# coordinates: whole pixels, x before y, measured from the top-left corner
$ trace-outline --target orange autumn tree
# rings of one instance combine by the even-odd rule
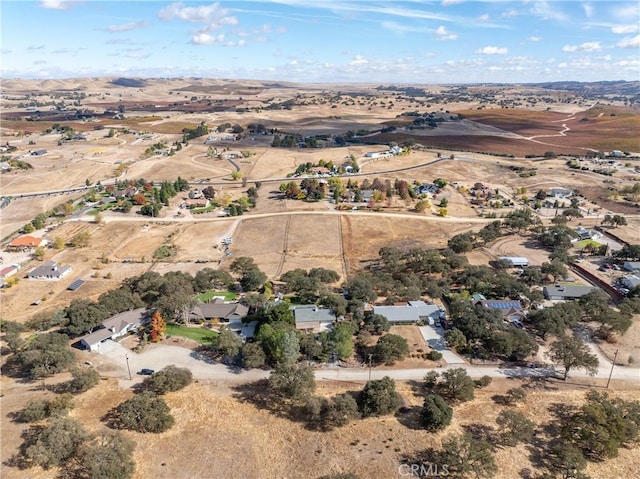
[[[164,335],[166,331],[166,323],[157,309],[153,314],[151,319],[150,328],[150,337],[151,341],[159,341]]]

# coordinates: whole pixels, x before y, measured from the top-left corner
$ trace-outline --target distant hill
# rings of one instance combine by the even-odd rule
[[[124,87],[128,87],[141,88],[146,86],[146,82],[142,80],[125,78],[119,78],[109,82],[114,85]]]
[[[612,81],[590,82],[564,81],[566,82],[552,82],[531,84],[541,88],[553,90],[563,90],[585,95],[591,94],[606,95],[637,95],[640,90],[640,81]]]

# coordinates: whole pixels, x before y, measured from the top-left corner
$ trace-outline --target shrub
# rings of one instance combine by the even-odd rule
[[[421,422],[426,429],[432,431],[443,429],[450,424],[453,414],[453,410],[440,395],[429,394],[431,395],[426,396],[421,413]]]
[[[358,407],[364,417],[371,416],[378,416],[393,413],[400,406],[400,399],[399,395],[395,390],[395,383],[393,379],[385,376],[382,380],[372,380],[367,382],[364,388],[359,394],[357,398]]]
[[[486,387],[490,385],[492,381],[491,377],[487,375],[483,375],[480,379],[474,381],[476,387],[481,388],[482,388]]]
[[[15,417],[18,422],[38,422],[50,417],[67,415],[65,414],[74,407],[72,396],[69,394],[63,394],[50,399],[38,399],[29,401],[26,406],[15,414]]]
[[[189,385],[192,381],[192,374],[190,370],[185,368],[180,368],[173,365],[169,365],[146,380],[146,385],[150,390],[159,395],[180,390]]]
[[[170,408],[163,399],[151,391],[145,391],[118,405],[113,411],[110,416],[110,425],[119,429],[126,429],[144,433],[148,432],[157,433],[166,431],[173,425],[174,419],[170,412]]]
[[[443,357],[442,353],[438,351],[434,350],[431,350],[427,355],[427,359],[431,360],[432,361],[438,361],[442,359]]]
[[[94,387],[100,382],[100,375],[95,369],[88,369],[74,368],[70,371],[73,379],[68,383],[68,389],[70,393],[79,394],[85,392]]]

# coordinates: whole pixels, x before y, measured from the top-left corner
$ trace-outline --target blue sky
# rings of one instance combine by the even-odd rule
[[[64,78],[93,76],[170,77],[188,76],[309,82],[420,83],[442,83],[640,80],[640,3],[636,1],[470,1],[278,0],[201,2],[113,1],[71,0],[5,1],[0,2],[1,34],[1,78]]]

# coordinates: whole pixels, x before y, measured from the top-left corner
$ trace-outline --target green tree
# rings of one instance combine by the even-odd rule
[[[447,370],[442,373],[442,381],[438,385],[438,390],[442,396],[450,400],[464,402],[474,399],[475,382],[469,376],[464,368],[456,368]]]
[[[464,478],[470,477],[479,478],[493,478],[497,472],[497,468],[492,451],[492,446],[486,441],[473,438],[470,434],[462,434],[464,435],[454,436],[449,438],[443,442],[441,450],[437,452],[433,462],[437,464],[448,465],[448,471],[451,477]]]
[[[38,399],[30,400],[22,410],[18,411],[15,415],[15,419],[19,422],[37,422],[51,417],[64,416],[74,407],[73,398],[70,393],[57,395],[50,399]]]
[[[186,368],[181,368],[174,365],[169,365],[154,374],[145,381],[146,387],[158,395],[162,395],[171,392],[177,391],[189,385],[193,380],[191,371]]]
[[[524,402],[526,398],[526,392],[523,388],[519,387],[511,388],[506,392],[506,402],[509,406],[520,402]]]
[[[45,427],[36,430],[34,436],[30,437],[30,443],[25,445],[24,450],[27,461],[47,469],[61,465],[66,461],[75,456],[82,445],[89,437],[82,425],[76,420],[65,417],[58,417],[50,419]]]
[[[450,329],[445,332],[445,340],[447,345],[452,348],[459,351],[466,346],[467,340],[464,334],[461,330],[457,329]]]
[[[34,378],[43,378],[53,374],[65,371],[74,363],[75,358],[71,350],[68,345],[68,336],[58,333],[38,334],[30,340],[23,350],[16,354],[16,363],[21,367],[22,371]]]
[[[67,389],[68,391],[74,394],[79,394],[85,392],[94,387],[100,382],[100,374],[95,369],[89,368],[76,368],[71,369],[72,380],[68,382]]]
[[[225,327],[223,327],[216,338],[214,339],[212,347],[221,355],[224,361],[233,361],[238,355],[242,347],[242,339],[234,332]]]
[[[123,402],[112,411],[110,423],[114,427],[118,429],[126,429],[144,433],[148,432],[155,433],[163,432],[169,429],[174,423],[174,419],[170,412],[170,408],[163,399],[151,391],[144,391]]]
[[[453,410],[440,395],[429,394],[425,398],[424,404],[421,413],[421,421],[423,426],[430,431],[435,431],[443,429],[450,424],[453,414]]]
[[[528,419],[520,412],[509,410],[502,410],[495,421],[499,427],[500,440],[504,444],[510,446],[515,446],[521,442],[527,443],[532,439],[534,431],[534,423]]]
[[[281,364],[271,374],[269,378],[269,388],[277,395],[286,400],[297,402],[302,402],[309,398],[314,391],[316,386],[314,373],[312,368],[306,365],[298,364]]]
[[[242,361],[243,367],[248,369],[255,368],[260,368],[264,366],[266,361],[266,356],[263,349],[261,345],[256,343],[245,343],[242,349]]]
[[[330,337],[334,344],[334,350],[339,359],[349,359],[353,354],[354,349],[353,346],[353,329],[350,323],[337,323],[334,327],[330,334]]]
[[[409,354],[409,347],[406,339],[401,336],[394,334],[387,334],[378,340],[374,348],[374,355],[379,362],[383,362],[387,364],[392,364],[396,361],[401,361]]]
[[[346,425],[352,420],[359,417],[358,405],[352,395],[347,393],[337,395],[332,398],[322,398],[314,396],[309,399],[305,407],[309,424],[318,429],[327,431],[337,427],[341,427]]]
[[[373,416],[380,416],[394,413],[400,405],[400,397],[395,388],[395,381],[389,377],[386,376],[379,380],[371,380],[367,382],[364,388],[358,395],[356,400],[360,411],[364,417]]]
[[[562,365],[565,368],[564,377],[565,382],[570,370],[576,368],[583,368],[591,375],[597,374],[599,362],[597,357],[591,353],[589,348],[579,336],[561,336],[557,341],[551,344],[549,351],[547,355],[553,361]]]
[[[94,479],[127,479],[133,476],[135,469],[135,463],[133,459],[133,455],[135,443],[118,431],[104,432],[99,438],[85,445],[81,448],[77,457],[75,472],[78,477]]]

